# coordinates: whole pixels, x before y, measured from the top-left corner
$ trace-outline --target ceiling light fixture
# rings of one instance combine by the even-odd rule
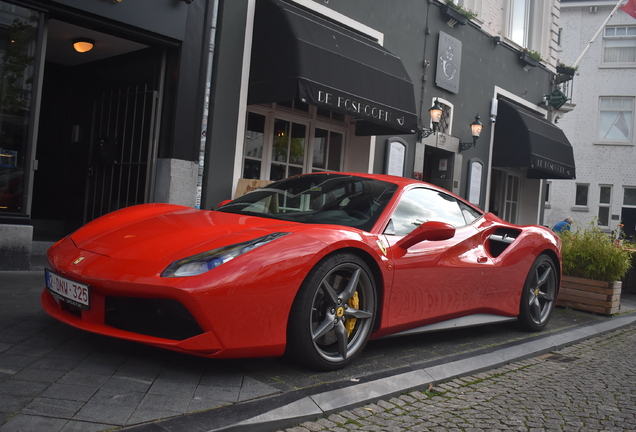
[[[73,41],[73,46],[76,51],[82,53],[88,52],[88,51],[92,50],[95,44],[95,41],[91,39],[87,38],[78,38]]]

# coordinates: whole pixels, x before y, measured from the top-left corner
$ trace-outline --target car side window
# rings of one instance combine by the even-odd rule
[[[428,221],[439,221],[448,223],[456,227],[465,226],[467,222],[463,214],[458,201],[454,198],[441,192],[430,189],[422,188],[417,188],[406,192],[401,198],[384,233],[390,235],[407,235],[415,228]]]
[[[464,216],[464,217],[466,224],[470,224],[482,216],[483,216],[483,214],[471,207],[462,202],[458,202],[461,210]]]

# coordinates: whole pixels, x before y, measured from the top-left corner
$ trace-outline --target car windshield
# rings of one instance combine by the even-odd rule
[[[246,214],[304,223],[327,224],[335,224],[358,228],[367,232],[371,229],[397,189],[395,184],[379,180],[342,174],[310,174],[293,177],[276,182],[242,196],[220,207],[217,211],[240,214]]]

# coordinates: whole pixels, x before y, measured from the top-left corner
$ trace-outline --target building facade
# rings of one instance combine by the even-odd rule
[[[146,202],[168,202],[209,209],[253,186],[300,173],[326,170],[383,173],[419,178],[443,187],[512,222],[523,224],[542,223],[545,179],[574,179],[574,162],[568,138],[551,121],[555,113],[547,98],[555,89],[560,1],[457,0],[458,5],[475,13],[469,18],[437,0],[404,0],[400,3],[330,0],[15,0],[1,2],[0,26],[4,32],[2,161],[0,179],[0,261],[5,269],[27,266],[31,240],[55,240],[98,216],[126,206]],[[70,48],[76,39],[93,39],[93,49],[81,55]],[[469,126],[478,119],[484,125],[476,142]],[[436,106],[443,112],[439,122],[432,123],[429,108]]]
[[[235,194],[240,179],[274,180],[295,173],[329,170],[393,173],[432,182],[467,198],[484,209],[494,211],[509,221],[525,224],[542,223],[544,179],[575,177],[571,145],[561,131],[551,123],[555,109],[547,100],[556,87],[554,69],[558,55],[559,1],[458,1],[462,7],[477,13],[471,20],[463,19],[444,3],[435,1],[404,0],[397,7],[381,2],[239,0],[224,4],[219,15],[219,37],[216,55],[210,109],[211,139],[205,152],[202,203],[208,208]],[[428,133],[432,127],[428,109],[437,103],[444,111],[436,133]],[[404,124],[384,125],[364,111],[373,107]],[[472,145],[470,126],[478,115],[484,126],[476,146]],[[527,50],[542,57],[540,62],[526,55]],[[414,101],[408,101],[409,80]],[[391,113],[387,107],[399,108]]]
[[[633,167],[636,162],[636,139],[634,135],[634,110],[636,95],[636,19],[619,9],[612,13],[618,2],[611,0],[607,1],[561,1],[562,50],[560,59],[563,63],[573,65],[580,58],[571,102],[576,105],[576,109],[562,118],[558,124],[567,134],[573,144],[578,170],[576,179],[561,181],[550,181],[546,200],[545,223],[550,226],[568,216],[574,219],[576,227],[586,228],[591,223],[609,233],[618,229],[620,223],[625,234],[633,238],[636,234],[636,172]]]

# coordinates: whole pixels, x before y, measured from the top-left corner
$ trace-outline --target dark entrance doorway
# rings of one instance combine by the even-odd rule
[[[157,92],[145,85],[108,90],[94,102],[89,144],[89,153],[83,223],[87,222],[112,211],[132,205],[148,202],[150,197],[150,179],[152,162],[154,153],[154,132]]]
[[[424,181],[443,188],[449,191],[452,191],[454,166],[454,153],[445,150],[430,146],[425,146],[424,171]]]
[[[621,219],[623,226],[623,230],[626,237],[629,241],[634,241],[636,238],[636,208],[623,207],[621,213]]]
[[[154,147],[159,90],[164,64],[164,50],[124,40],[128,52],[107,57],[87,62],[68,62],[58,54],[60,47],[53,46],[49,56],[48,49],[44,71],[36,158],[38,162],[34,180],[31,217],[34,228],[34,240],[47,241],[57,240],[90,220],[119,208],[148,201],[156,151]],[[60,43],[54,36],[49,36],[49,42]],[[96,42],[94,50],[100,45]]]

